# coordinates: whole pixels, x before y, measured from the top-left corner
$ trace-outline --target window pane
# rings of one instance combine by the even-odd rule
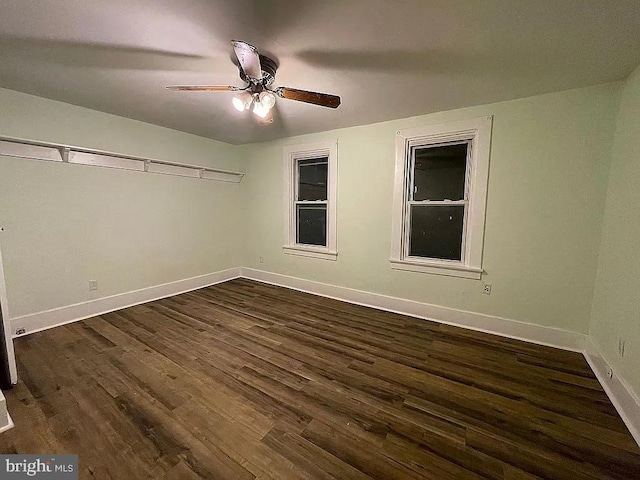
[[[415,206],[411,206],[409,256],[425,257],[430,258],[453,260],[461,260],[463,226],[464,214],[464,206]]]
[[[308,201],[327,200],[327,187],[328,165],[328,157],[321,158],[298,160],[298,196],[297,200],[304,201]]]
[[[326,246],[326,205],[315,205],[311,206],[301,205],[297,205],[297,243],[302,244],[311,245]]]
[[[419,147],[415,149],[414,174],[414,185],[413,200],[417,201],[428,200],[464,200],[465,174],[468,143],[463,144],[434,146],[426,147]]]

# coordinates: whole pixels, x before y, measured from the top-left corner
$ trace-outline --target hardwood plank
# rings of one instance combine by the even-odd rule
[[[314,478],[323,479],[368,480],[372,478],[359,470],[344,462],[328,452],[295,433],[291,433],[284,429],[277,427],[269,432],[262,440],[267,445],[311,473]]]
[[[373,478],[394,480],[419,479],[424,477],[418,473],[406,467],[401,463],[384,455],[381,450],[376,448],[360,436],[349,433],[348,424],[341,430],[314,419],[310,423],[300,435],[319,447],[337,457]]]

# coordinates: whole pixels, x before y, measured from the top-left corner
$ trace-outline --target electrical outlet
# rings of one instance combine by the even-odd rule
[[[16,330],[16,335],[22,335],[26,333],[26,328],[22,327],[17,329]]]
[[[619,338],[618,345],[618,353],[620,357],[624,357],[625,349],[625,345],[626,341],[622,338]]]
[[[264,257],[260,256],[259,259],[259,263],[262,264],[264,263]]]
[[[484,283],[483,284],[482,294],[490,295],[491,294],[492,284]]]
[[[94,291],[98,290],[98,281],[96,280],[89,280],[88,285],[89,283],[89,291]]]

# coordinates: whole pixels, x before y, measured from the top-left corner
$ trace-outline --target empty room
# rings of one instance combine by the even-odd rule
[[[0,13],[0,478],[119,479],[432,479],[437,480],[640,479],[640,68],[640,2],[636,0],[161,0],[3,0]]]

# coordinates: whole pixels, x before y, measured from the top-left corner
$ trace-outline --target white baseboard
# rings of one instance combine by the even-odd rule
[[[276,285],[352,303],[438,322],[534,343],[582,353],[584,348],[586,335],[579,333],[560,329],[521,322],[515,320],[435,305],[317,282],[249,268],[241,268],[241,277]]]
[[[11,328],[15,338],[16,337],[32,333],[114,311],[136,305],[183,293],[226,281],[239,277],[241,269],[237,267],[221,271],[146,288],[58,308],[17,317],[10,319]],[[25,328],[25,333],[16,336],[15,331]]]
[[[640,446],[640,398],[629,386],[625,379],[620,377],[615,371],[612,378],[608,378],[607,371],[611,364],[602,353],[597,344],[589,336],[585,346],[584,355],[586,359],[601,385],[635,440]]]
[[[9,319],[14,337],[32,333],[136,305],[187,292],[240,277],[285,287],[361,305],[375,308],[516,339],[572,351],[583,352],[586,336],[576,332],[526,323],[510,319],[440,306],[343,287],[303,279],[249,268],[232,268],[226,270],[80,303]],[[16,336],[15,331],[25,328],[25,333]]]

